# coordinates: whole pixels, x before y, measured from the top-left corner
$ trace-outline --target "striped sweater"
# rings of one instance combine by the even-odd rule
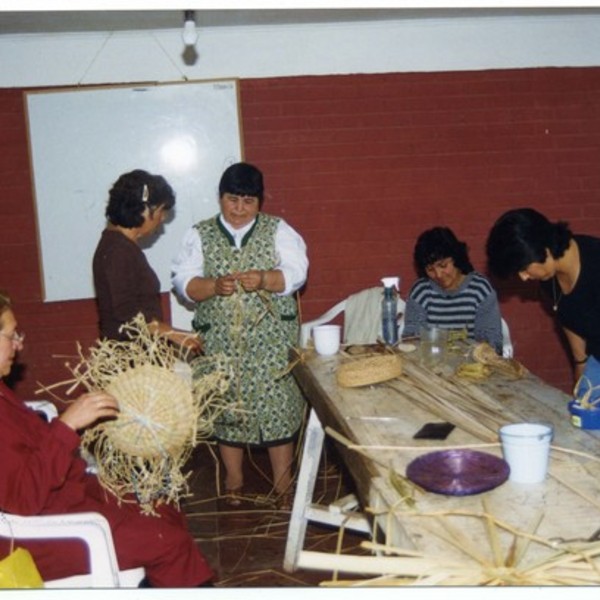
[[[467,275],[461,285],[455,290],[444,290],[428,278],[422,278],[416,281],[411,290],[406,304],[403,337],[419,335],[420,327],[424,325],[434,325],[447,329],[461,329],[466,328],[469,338],[478,341],[486,341],[498,351],[502,349],[501,317],[496,293],[488,279],[479,273],[473,271]]]

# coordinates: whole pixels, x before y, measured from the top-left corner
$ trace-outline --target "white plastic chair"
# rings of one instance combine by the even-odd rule
[[[501,319],[503,344],[502,351],[502,356],[507,359],[513,357],[514,350],[512,342],[508,325],[506,321],[503,318]]]
[[[302,324],[300,330],[300,347],[306,348],[311,337],[312,328],[318,325],[324,324],[329,322],[342,313],[345,312],[350,296],[338,303],[322,315],[316,319]],[[383,287],[377,288],[368,288],[352,296],[368,295],[373,289],[381,290],[383,296]],[[405,306],[405,301],[398,297],[398,314],[400,315],[404,312]],[[380,316],[381,312],[373,311],[374,313],[379,315],[375,326],[380,328],[381,318]],[[402,318],[400,318],[398,325],[400,334],[403,327]],[[367,343],[375,343],[377,339],[372,339]],[[379,297],[377,307],[380,307],[381,300]]]
[[[86,512],[56,515],[30,516],[19,516],[0,512],[0,537],[15,539],[17,546],[19,539],[81,539],[89,548],[90,573],[52,580],[43,582],[45,588],[94,588],[137,587],[145,573],[142,567],[119,572],[110,526],[103,515],[93,512]]]
[[[45,417],[48,422],[57,417],[58,416],[58,412],[55,405],[52,402],[43,400],[37,400],[33,401],[25,401],[25,405],[35,411],[40,413],[45,416]]]
[[[46,588],[56,588],[138,587],[145,574],[143,567],[119,571],[110,525],[104,516],[95,512],[84,512],[53,515],[21,516],[0,512],[0,537],[11,539],[80,539],[87,545],[90,564],[90,573],[43,582]],[[25,404],[35,411],[43,413],[49,421],[56,417],[58,413],[54,404],[47,401],[26,401]]]

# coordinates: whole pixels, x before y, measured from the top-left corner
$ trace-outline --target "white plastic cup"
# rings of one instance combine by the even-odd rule
[[[553,428],[549,425],[534,423],[518,423],[506,425],[500,428],[499,432],[504,458],[510,466],[509,480],[518,483],[532,484],[542,482],[547,474],[551,441],[553,436]]]
[[[337,353],[340,347],[341,333],[341,325],[320,325],[313,327],[312,332],[314,344],[317,353],[324,356],[329,356]]]

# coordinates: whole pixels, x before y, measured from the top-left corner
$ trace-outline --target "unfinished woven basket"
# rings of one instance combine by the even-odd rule
[[[393,354],[385,354],[358,359],[342,364],[337,371],[337,383],[342,387],[357,387],[376,384],[395,378],[402,374],[402,362],[400,356]]]
[[[179,349],[170,343],[166,337],[150,330],[142,313],[120,328],[128,334],[128,341],[100,339],[85,354],[78,343],[78,364],[65,363],[74,378],[51,387],[69,385],[67,395],[83,387],[89,391],[102,390],[114,396],[119,404],[119,415],[114,419],[102,419],[82,433],[81,450],[95,459],[99,482],[121,502],[137,502],[143,514],[156,514],[156,507],[162,503],[176,503],[188,493],[188,473],[181,472],[198,442],[212,435],[215,419],[230,406],[224,394],[230,383],[229,369],[220,355],[212,357],[200,356],[193,360],[203,365],[202,375],[192,379],[192,365],[181,358]]]
[[[195,425],[198,412],[192,396],[191,386],[175,373],[158,366],[147,364],[126,371],[117,376],[105,390],[113,395],[119,403],[120,413],[116,420],[107,422],[104,426],[105,435],[109,438],[116,449],[127,454],[144,458],[152,458],[179,453],[184,447],[194,443]]]

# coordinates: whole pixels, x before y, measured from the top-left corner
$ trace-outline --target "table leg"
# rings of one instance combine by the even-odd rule
[[[299,555],[303,547],[307,525],[306,509],[312,501],[324,440],[324,431],[315,411],[311,409],[307,426],[294,500],[289,526],[284,558],[284,569],[289,572],[293,572],[296,568]]]

